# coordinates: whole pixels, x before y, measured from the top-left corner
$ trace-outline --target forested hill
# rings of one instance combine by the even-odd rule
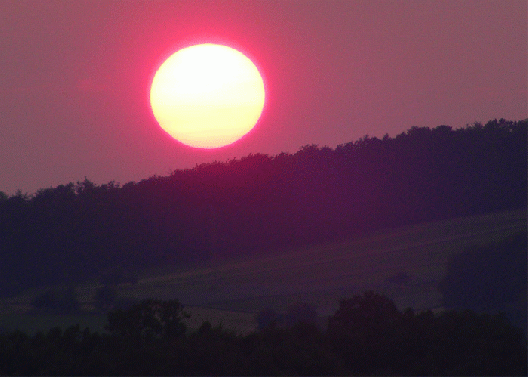
[[[31,286],[79,281],[121,270],[134,271],[147,267],[170,264],[179,265],[249,253],[261,253],[283,247],[350,237],[376,229],[426,221],[527,207],[527,120],[514,122],[501,119],[454,130],[445,125],[432,129],[415,127],[393,138],[386,136],[382,139],[368,137],[333,148],[311,145],[302,147],[297,153],[273,156],[254,154],[240,159],[199,165],[192,169],[178,170],[166,177],[152,177],[137,183],[131,182],[121,186],[112,182],[98,186],[87,180],[38,191],[35,195],[0,195],[0,295],[11,295]]]

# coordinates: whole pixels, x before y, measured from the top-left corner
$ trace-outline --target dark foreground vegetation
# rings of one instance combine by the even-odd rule
[[[512,122],[501,119],[454,130],[445,125],[432,129],[415,127],[393,138],[387,136],[382,139],[367,137],[334,148],[306,146],[293,155],[284,153],[272,157],[258,153],[238,160],[205,164],[186,170],[179,170],[166,177],[155,177],[122,185],[112,182],[98,186],[88,180],[40,190],[34,195],[17,194],[10,196],[0,193],[0,297],[12,297],[32,287],[56,285],[73,285],[95,278],[106,284],[133,281],[142,270],[163,266],[190,266],[241,255],[260,254],[292,246],[343,239],[382,228],[527,207],[527,120]]]
[[[448,311],[438,315],[429,312],[415,313],[410,309],[400,312],[391,300],[369,290],[362,295],[341,301],[337,312],[328,318],[325,328],[315,325],[312,307],[308,305],[298,305],[286,315],[287,320],[271,320],[259,331],[243,336],[238,336],[219,327],[213,328],[207,321],[195,332],[187,332],[183,320],[186,314],[178,301],[146,300],[127,309],[108,312],[107,333],[100,334],[75,326],[63,331],[57,328],[31,336],[18,332],[0,333],[0,374],[5,375],[527,375],[527,347],[524,333],[510,324],[506,318],[500,315],[491,316],[468,311]]]

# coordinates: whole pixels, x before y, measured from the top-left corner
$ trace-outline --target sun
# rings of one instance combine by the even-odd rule
[[[150,101],[153,113],[160,126],[174,138],[182,143],[195,148],[219,148],[233,143],[249,132],[256,124],[264,108],[265,92],[263,80],[257,68],[250,59],[240,52],[227,46],[206,43],[192,46],[179,50],[168,58],[159,68],[154,77],[150,92]]]

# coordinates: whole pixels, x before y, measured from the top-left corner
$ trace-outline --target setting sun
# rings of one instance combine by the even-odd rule
[[[256,124],[263,110],[265,94],[263,80],[256,66],[242,53],[229,47],[213,44],[201,44],[182,49],[170,56],[159,68],[154,77],[150,93],[150,100],[154,116],[162,128],[174,138],[182,143],[195,148],[219,148],[233,143],[249,132]]]

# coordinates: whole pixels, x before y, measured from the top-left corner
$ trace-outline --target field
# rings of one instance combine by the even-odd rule
[[[177,299],[186,306],[186,311],[190,313],[189,326],[196,329],[204,319],[215,325],[219,324],[240,333],[246,333],[256,328],[255,314],[263,308],[271,308],[279,312],[296,302],[308,302],[316,305],[321,316],[332,314],[337,308],[339,300],[370,289],[388,296],[402,309],[409,307],[419,310],[431,309],[441,310],[441,296],[436,287],[446,272],[446,267],[450,256],[473,244],[486,244],[527,228],[526,210],[519,210],[486,215],[453,219],[380,231],[353,240],[317,245],[291,250],[284,253],[276,252],[266,257],[255,257],[231,261],[212,266],[175,272],[145,276],[135,284],[123,284],[118,287],[118,293],[121,298],[138,299],[153,297],[164,299]],[[89,302],[98,286],[78,287],[78,294],[82,301]],[[14,314],[5,313],[1,318],[0,327],[11,330]],[[22,329],[34,328],[23,323],[32,319],[26,314],[17,313],[18,323],[15,327]],[[29,299],[27,295],[15,301],[20,305]],[[91,328],[96,331],[100,326],[92,324]]]

